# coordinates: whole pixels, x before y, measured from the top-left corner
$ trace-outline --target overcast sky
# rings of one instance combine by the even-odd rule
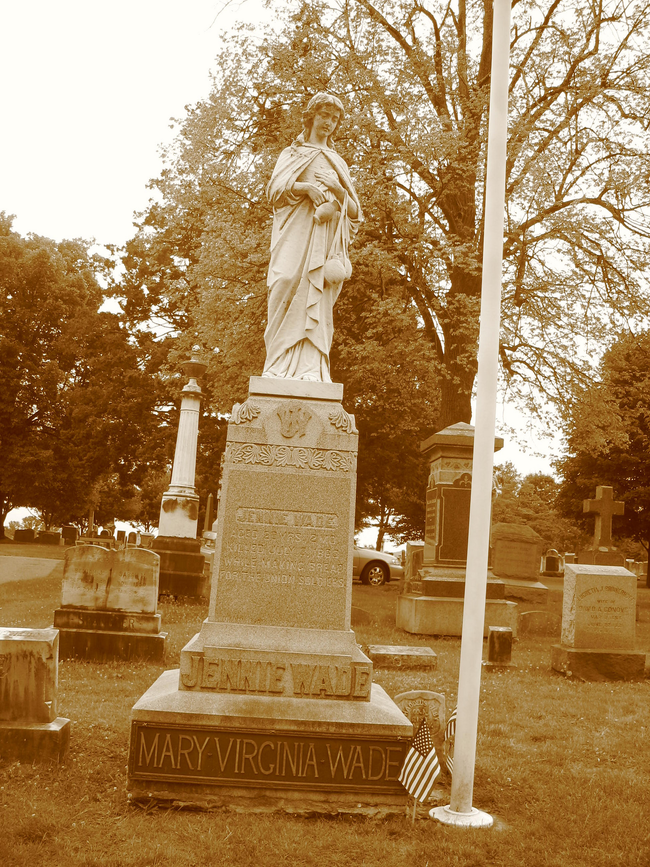
[[[214,59],[223,43],[221,34],[238,21],[259,22],[271,18],[261,0],[112,0],[107,4],[90,0],[5,0],[0,6],[0,210],[15,215],[14,228],[23,235],[31,232],[58,240],[77,237],[121,245],[133,235],[132,214],[144,208],[149,198],[146,183],[160,172],[159,146],[171,140],[170,119],[184,115],[184,106],[208,96]],[[510,438],[497,460],[513,460],[521,472],[548,471],[547,461],[522,454]],[[498,420],[521,429],[521,420],[511,407],[499,407]]]
[[[169,118],[183,116],[184,106],[208,95],[211,67],[222,42],[220,33],[238,19],[258,21],[268,15],[260,0],[116,0],[103,4],[93,0],[8,0],[0,5],[0,123],[0,209],[17,217],[13,227],[22,234],[32,232],[57,239],[76,237],[94,238],[101,243],[123,243],[133,234],[132,215],[148,202],[146,183],[159,172],[158,145],[170,140]]]

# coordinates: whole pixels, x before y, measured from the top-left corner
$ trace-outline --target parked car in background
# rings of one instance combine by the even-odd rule
[[[388,582],[403,577],[404,571],[401,561],[397,556],[369,548],[363,548],[354,546],[353,577],[360,579],[363,584],[378,586]]]

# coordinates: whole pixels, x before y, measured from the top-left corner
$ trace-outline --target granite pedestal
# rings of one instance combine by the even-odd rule
[[[127,787],[136,800],[156,799],[207,806],[246,805],[334,810],[344,806],[403,803],[404,791],[397,778],[412,735],[412,725],[380,687],[372,682],[372,663],[360,650],[350,627],[357,435],[353,419],[341,406],[341,385],[252,377],[247,402],[234,407],[228,428],[208,619],[181,652],[180,670],[165,672],[133,708]]]
[[[465,585],[465,569],[428,568],[420,570],[422,593],[407,593],[397,596],[396,626],[412,634],[458,636],[462,635],[462,627]],[[505,599],[505,585],[503,581],[487,578],[484,634],[487,638],[489,626],[510,627],[516,637],[517,621],[517,604]]]
[[[152,543],[152,549],[160,556],[159,596],[184,596],[195,598],[206,597],[209,589],[209,583],[204,574],[204,567],[205,557],[201,550],[201,541],[196,539],[166,536],[157,536]]]
[[[561,644],[552,646],[552,669],[567,675],[589,680],[624,680],[644,676],[645,654],[635,651],[637,577],[623,567],[585,564],[565,564]]]

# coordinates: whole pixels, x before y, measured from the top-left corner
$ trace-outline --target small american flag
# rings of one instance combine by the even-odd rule
[[[455,741],[455,736],[457,713],[457,706],[452,712],[446,726],[445,735],[445,742],[446,764],[448,770],[451,775],[453,775],[453,749]]]
[[[417,801],[424,802],[432,789],[435,780],[440,773],[440,766],[432,740],[430,731],[424,719],[420,724],[404,762],[399,779],[411,796]]]

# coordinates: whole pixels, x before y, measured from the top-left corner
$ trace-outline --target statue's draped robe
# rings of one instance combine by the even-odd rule
[[[297,141],[281,153],[267,188],[267,196],[274,209],[270,264],[268,274],[268,323],[265,334],[267,356],[263,375],[330,382],[329,357],[333,333],[333,308],[343,283],[331,284],[324,279],[324,265],[329,255],[338,255],[343,261],[347,261],[347,247],[356,234],[361,216],[359,202],[345,161],[334,150]],[[315,182],[314,171],[336,171],[346,194],[342,212],[329,221],[318,225],[314,220],[315,208],[309,195],[294,196],[290,191],[296,180]],[[356,203],[358,210],[357,218],[353,220],[347,216],[348,197]],[[334,201],[334,196],[328,191],[327,198]]]

